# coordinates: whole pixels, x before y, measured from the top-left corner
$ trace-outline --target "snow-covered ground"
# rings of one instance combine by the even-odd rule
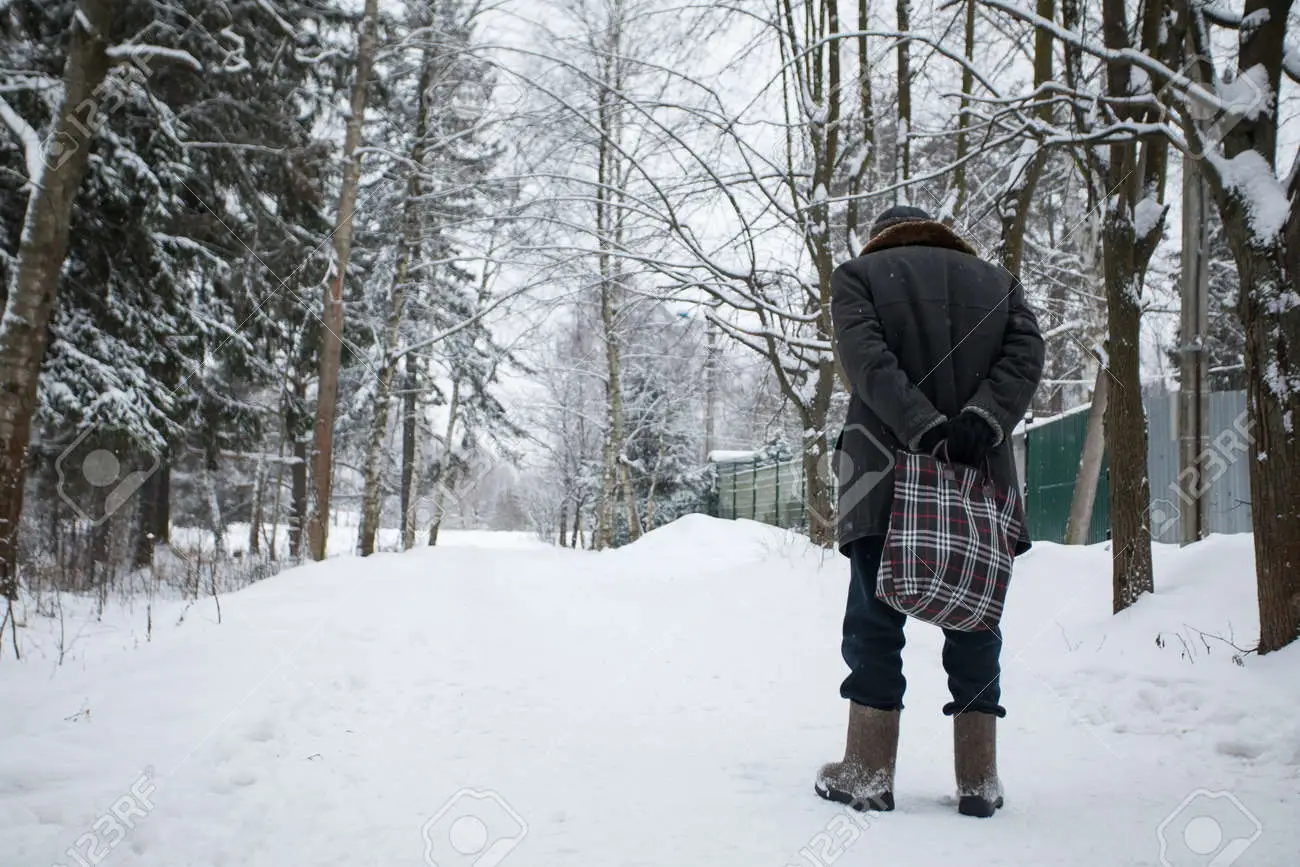
[[[495,547],[541,544],[536,534],[527,532],[499,532],[475,530],[443,529],[439,536],[439,545],[489,545]],[[327,540],[327,556],[344,556],[356,553],[359,533],[359,515],[345,513],[334,516]],[[173,527],[170,541],[184,552],[198,551],[209,558],[213,549],[213,539],[210,530],[192,527]],[[225,544],[227,552],[235,554],[248,552],[249,523],[233,522],[227,526]],[[376,551],[401,551],[401,530],[391,527],[380,527],[376,535]],[[275,531],[275,547],[279,557],[288,558],[288,527],[282,523]],[[269,550],[272,532],[269,524],[263,527],[262,551]]]
[[[959,817],[952,797],[951,740],[938,630],[911,623],[906,658],[908,680],[894,813],[851,818],[811,792],[815,768],[842,751],[845,716],[837,643],[847,563],[770,527],[691,516],[619,551],[597,554],[554,549],[513,536],[360,560],[344,556],[290,571],[222,599],[222,624],[203,599],[177,624],[181,602],[156,605],[152,641],[144,641],[143,610],[110,612],[98,629],[83,631],[60,668],[40,640],[22,663],[0,661],[0,865],[24,867],[94,863],[167,867],[232,865],[655,865],[1126,865],[1295,867],[1300,854],[1300,649],[1239,659],[1224,638],[1248,646],[1256,632],[1249,537],[1217,537],[1188,549],[1157,549],[1158,593],[1118,617],[1109,616],[1109,553],[1039,544],[1017,567],[1007,614],[1001,761],[1008,806],[990,821]],[[53,625],[32,621],[30,639]]]

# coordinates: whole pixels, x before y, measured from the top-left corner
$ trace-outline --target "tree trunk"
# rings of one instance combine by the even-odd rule
[[[618,492],[618,462],[624,435],[622,397],[620,381],[621,371],[615,310],[611,297],[611,287],[606,281],[601,288],[602,327],[605,339],[606,383],[606,433],[603,445],[600,501],[597,515],[598,523],[595,542],[597,550],[613,546],[613,524]]]
[[[630,472],[626,462],[619,461],[619,471],[621,478],[621,484],[626,505],[629,542],[636,541],[642,534],[642,526],[636,492],[633,486]]]
[[[59,278],[67,252],[72,203],[85,174],[99,100],[95,95],[105,80],[110,64],[105,33],[124,14],[120,0],[82,0],[73,19],[64,76],[64,98],[56,116],[49,154],[31,154],[33,161],[45,160],[36,177],[29,178],[31,190],[0,327],[0,596],[16,599],[18,538],[33,414],[36,408],[38,379],[48,340],[48,326],[55,304]]]
[[[1106,442],[1110,459],[1109,477],[1114,612],[1131,606],[1143,593],[1153,592],[1149,519],[1150,499],[1147,464],[1148,432],[1142,400],[1140,350],[1141,294],[1145,270],[1163,229],[1163,211],[1154,221],[1141,209],[1156,206],[1162,199],[1168,144],[1158,136],[1141,142],[1130,140],[1110,144],[1104,167],[1094,162],[1094,175],[1104,184],[1102,240],[1108,314],[1108,371],[1113,378],[1105,418]],[[1106,47],[1115,54],[1106,63],[1106,80],[1110,96],[1120,100],[1132,98],[1134,77],[1128,52],[1133,50],[1125,0],[1102,0],[1102,30]],[[1136,50],[1158,57],[1163,4],[1150,4],[1142,8],[1143,19],[1136,23],[1141,42]],[[1142,121],[1146,110],[1129,103],[1116,111],[1127,120]]]
[[[595,546],[598,550],[612,546],[614,518],[618,488],[618,462],[625,436],[621,383],[621,366],[618,327],[621,299],[620,264],[612,253],[613,235],[621,218],[616,214],[610,188],[619,176],[617,168],[619,157],[613,145],[619,134],[614,97],[609,93],[616,85],[618,76],[615,67],[621,60],[617,54],[621,40],[618,28],[612,26],[609,40],[611,49],[604,59],[603,82],[607,87],[600,92],[598,115],[601,136],[598,145],[598,182],[595,218],[598,234],[599,254],[601,332],[605,347],[605,388],[606,430],[603,444],[600,499],[598,504]]]
[[[1300,247],[1284,251],[1279,244],[1271,254],[1254,248],[1242,250],[1241,286],[1252,288],[1241,293],[1241,313],[1246,332],[1247,399],[1254,442],[1248,453],[1260,623],[1260,653],[1278,650],[1300,637],[1300,435],[1296,434],[1300,418],[1300,307],[1285,302],[1300,296]],[[1293,230],[1300,236],[1300,219],[1292,216]],[[1288,253],[1291,259],[1285,272],[1280,266]]]
[[[455,482],[455,473],[451,471],[452,450],[460,405],[460,380],[452,380],[452,392],[448,408],[448,418],[445,434],[446,453],[441,474],[433,493],[432,518],[428,543],[431,547],[436,545],[446,506],[446,497]]]
[[[1132,605],[1141,594],[1153,591],[1150,532],[1147,519],[1150,502],[1147,464],[1148,434],[1141,392],[1139,337],[1141,312],[1139,296],[1141,277],[1134,265],[1133,227],[1127,216],[1111,214],[1106,217],[1105,240],[1105,262],[1109,329],[1107,374],[1114,378],[1105,413],[1106,444],[1109,452],[1109,489],[1113,570],[1113,608],[1116,613]]]
[[[271,509],[271,529],[268,544],[268,558],[274,562],[278,556],[278,530],[282,511],[281,507],[283,496],[284,475],[287,462],[285,458],[285,447],[288,431],[285,418],[282,413],[280,434],[277,452],[278,457],[273,488],[274,494]]]
[[[138,494],[138,506],[134,536],[133,566],[138,569],[148,568],[152,565],[156,544],[168,542],[170,464],[165,458],[155,471],[144,481]]]
[[[1300,294],[1300,170],[1278,173],[1279,98],[1287,49],[1286,38],[1292,0],[1246,0],[1242,18],[1256,23],[1241,28],[1237,63],[1239,76],[1262,70],[1267,78],[1269,100],[1264,107],[1237,120],[1223,139],[1223,155],[1241,166],[1249,166],[1263,184],[1266,166],[1289,208],[1282,223],[1271,233],[1261,230],[1254,186],[1228,185],[1220,173],[1222,160],[1206,160],[1202,165],[1213,192],[1240,277],[1239,313],[1244,327],[1248,408],[1253,440],[1248,454],[1260,624],[1259,653],[1278,650],[1300,637],[1300,436],[1296,429],[1300,421],[1300,307],[1295,300]],[[1210,55],[1203,28],[1188,27],[1198,56]]]
[[[299,559],[303,556],[303,538],[306,526],[308,505],[308,451],[306,439],[295,436],[292,446],[292,453],[294,460],[291,467],[291,496],[288,537],[290,558]]]
[[[113,525],[120,516],[116,516],[92,527],[90,533],[92,587],[97,590],[98,614],[102,616],[114,567],[111,542]]]
[[[1106,442],[1104,426],[1109,393],[1110,376],[1103,362],[1099,364],[1087,421],[1086,434],[1074,487],[1066,532],[1065,543],[1072,545],[1082,545],[1087,543],[1105,449]]]
[[[157,495],[153,512],[153,524],[152,531],[156,540],[170,545],[170,497],[171,465],[170,460],[165,457],[159,466],[155,474]]]
[[[871,30],[869,0],[858,0],[857,27],[860,34],[852,39],[857,49],[858,93],[858,106],[860,129],[856,146],[863,149],[866,153],[858,160],[857,169],[849,178],[849,190],[850,200],[846,206],[846,245],[850,254],[855,254],[863,248],[865,240],[858,230],[864,205],[858,197],[870,189],[876,159],[875,146],[875,119],[870,74],[870,47],[867,32]]]
[[[842,106],[842,69],[836,39],[840,33],[836,3],[821,0],[815,17],[810,10],[806,25],[808,49],[804,50],[791,13],[786,12],[786,49],[793,56],[808,55],[805,67],[798,69],[797,91],[807,93],[822,106],[824,118],[806,124],[807,144],[815,188],[831,191],[840,187]],[[838,362],[832,353],[805,359],[812,385],[810,395],[806,385],[787,375],[788,354],[769,336],[765,352],[782,393],[796,409],[804,432],[801,451],[805,477],[809,538],[818,545],[832,546],[836,538],[835,511],[832,488],[825,474],[827,451],[827,428],[832,395],[840,378]],[[832,214],[826,199],[815,196],[806,204],[804,243],[816,271],[816,283],[807,287],[809,302],[804,311],[816,325],[816,338],[834,347],[834,328],[830,317],[832,277],[837,258],[831,231]],[[905,73],[900,79],[899,138],[896,154],[908,165],[909,144],[903,129],[910,118],[910,91]],[[847,238],[858,237],[859,210],[848,210]],[[870,130],[870,91],[860,94],[864,125]],[[907,20],[909,0],[898,0],[896,9],[902,23]],[[903,41],[898,56],[900,72],[908,69],[908,54]],[[864,42],[859,41],[859,63],[866,57]],[[859,24],[865,20],[867,9],[859,4]],[[861,170],[855,179],[848,179],[850,188],[863,178]],[[867,86],[865,76],[860,75],[859,87]],[[793,166],[797,157],[792,153],[787,156]],[[784,98],[792,98],[788,88]]]
[[[1008,187],[998,201],[1000,225],[1000,256],[1003,267],[1016,277],[1020,276],[1023,259],[1024,238],[1029,210],[1047,159],[1048,151],[1035,141],[1026,141],[1024,148],[1032,148],[1032,153],[1026,153],[1023,149],[1017,160],[1020,173]],[[1053,79],[1053,36],[1046,28],[1035,28],[1034,78],[1035,88],[1041,88]],[[1055,0],[1036,0],[1036,14],[1047,20],[1053,20],[1055,16]],[[1052,121],[1052,110],[1048,94],[1044,93],[1034,111],[1045,122]]]
[[[358,535],[358,554],[363,557],[373,555],[383,502],[383,487],[384,447],[388,431],[389,409],[392,402],[392,383],[396,363],[390,360],[385,362],[380,374],[365,462],[361,517]]]
[[[969,152],[969,145],[967,131],[970,124],[969,105],[974,83],[974,78],[971,66],[974,58],[975,38],[976,4],[975,0],[967,0],[964,16],[964,49],[963,53],[968,65],[963,66],[961,82],[961,96],[959,107],[955,158],[958,164],[954,170],[954,186],[956,194],[951,216],[955,219],[964,213],[968,196],[967,167],[964,161]]]
[[[216,481],[216,472],[215,461],[205,461],[204,469],[202,475],[202,484],[207,504],[214,545],[214,563],[223,560],[226,554],[224,517],[222,513]]]
[[[419,465],[417,401],[418,375],[414,359],[409,355],[404,358],[405,365],[403,403],[404,408],[403,429],[403,467],[402,471],[403,485],[403,538],[402,542],[403,550],[409,550],[414,547],[418,528],[418,511],[417,507],[420,479]]]
[[[1247,400],[1253,443],[1248,453],[1260,623],[1259,652],[1266,653],[1282,648],[1300,637],[1300,496],[1300,393],[1300,307],[1293,302],[1300,294],[1300,220],[1294,202],[1288,223],[1270,245],[1261,245],[1251,222],[1250,202],[1242,200],[1240,191],[1227,192],[1215,185],[1225,230],[1239,268],[1241,287],[1239,313],[1245,329]]]
[[[250,521],[248,541],[248,550],[250,555],[260,555],[263,514],[263,502],[267,470],[265,453],[261,453],[256,464],[254,479],[254,485],[250,510]]]
[[[897,47],[898,118],[896,135],[897,161],[899,172],[898,181],[905,182],[911,177],[911,122],[912,118],[911,103],[910,41],[906,39],[899,39]],[[910,28],[910,0],[896,0],[897,28],[899,32],[907,32]],[[907,200],[910,196],[904,187],[895,193],[896,203]]]
[[[837,537],[836,524],[832,517],[836,514],[833,487],[824,473],[827,452],[825,436],[804,451],[802,463],[807,507],[810,513],[809,530],[810,539],[815,544],[825,547],[834,546]]]
[[[308,525],[310,555],[316,560],[324,560],[329,526],[332,477],[332,451],[341,359],[341,338],[343,327],[343,291],[353,234],[353,214],[356,202],[361,159],[357,151],[360,146],[372,67],[377,49],[378,0],[366,0],[359,42],[356,71],[343,151],[345,165],[338,206],[338,226],[333,236],[334,248],[333,273],[325,284],[319,363],[319,380],[315,429],[314,477],[315,503]]]
[[[418,107],[405,200],[403,204],[403,233],[398,254],[386,337],[388,352],[379,375],[379,386],[374,406],[370,444],[365,465],[362,515],[359,533],[359,552],[362,557],[372,555],[382,509],[383,444],[387,434],[390,409],[393,402],[392,385],[399,362],[397,354],[407,299],[410,293],[412,264],[419,256],[421,240],[421,218],[422,172],[425,155],[428,126],[430,93],[434,62],[431,50],[426,50],[418,88]]]

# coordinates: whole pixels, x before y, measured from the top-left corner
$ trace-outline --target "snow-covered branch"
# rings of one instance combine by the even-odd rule
[[[4,98],[0,95],[0,118],[22,144],[29,184],[34,189],[41,185],[44,172],[44,145],[39,135],[33,127],[12,108]]]
[[[197,72],[203,72],[203,65],[191,54],[185,50],[147,44],[130,43],[109,47],[106,53],[112,59],[120,61],[127,60],[138,62],[150,59],[160,59],[178,63],[188,66]]]
[[[1100,60],[1131,64],[1152,77],[1154,86],[1174,85],[1170,95],[1194,102],[1199,107],[1225,111],[1234,110],[1235,106],[1190,77],[1183,71],[1175,70],[1143,51],[1133,48],[1108,48],[1033,12],[1010,0],[979,0],[983,5],[1000,11],[1050,33],[1062,42]]]
[[[1051,340],[1059,336],[1064,336],[1081,329],[1085,328],[1087,324],[1081,320],[1073,319],[1061,323],[1058,325],[1043,332],[1041,337],[1045,340]]]

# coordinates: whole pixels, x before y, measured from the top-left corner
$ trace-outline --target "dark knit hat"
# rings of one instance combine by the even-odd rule
[[[905,222],[916,221],[929,221],[933,219],[928,213],[919,208],[906,205],[896,205],[885,210],[877,217],[871,228],[870,233],[872,238],[889,227]]]

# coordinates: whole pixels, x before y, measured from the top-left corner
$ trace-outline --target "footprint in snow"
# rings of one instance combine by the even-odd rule
[[[1233,741],[1229,740],[1216,743],[1215,748],[1216,752],[1222,755],[1250,760],[1258,759],[1265,751],[1262,746],[1244,741]]]
[[[273,740],[276,734],[276,728],[272,719],[268,718],[263,718],[250,726],[246,731],[245,735],[248,740],[259,743],[265,743]]]

